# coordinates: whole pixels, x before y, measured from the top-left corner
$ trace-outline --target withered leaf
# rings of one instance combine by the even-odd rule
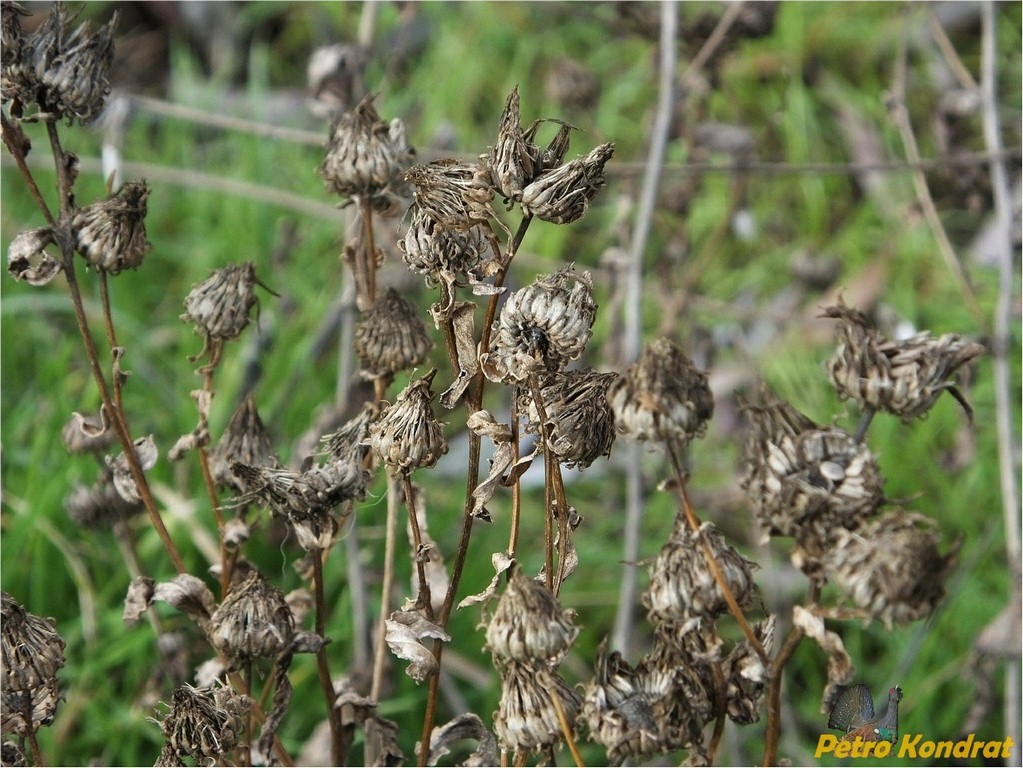
[[[488,601],[495,596],[501,577],[516,561],[505,552],[497,552],[492,554],[492,563],[496,573],[488,586],[480,593],[466,597],[458,604],[457,608],[460,609]]]
[[[125,501],[136,503],[142,500],[131,472],[127,456],[122,452],[115,457],[107,456],[104,460],[113,473],[113,482],[118,493]],[[158,451],[153,436],[149,435],[135,440],[133,446],[143,471],[147,471],[155,465],[158,457]]]
[[[802,606],[793,607],[793,623],[814,640],[828,655],[828,681],[822,696],[821,713],[826,714],[830,712],[841,689],[851,683],[855,674],[855,668],[839,635],[826,629],[823,617],[816,615]]]
[[[275,690],[271,708],[267,715],[260,732],[258,743],[258,748],[261,754],[265,756],[268,765],[276,764],[273,755],[274,741],[278,729],[283,720],[292,697],[292,687],[287,674],[291,659],[291,655],[285,654],[277,662],[275,672]]]
[[[200,623],[205,622],[216,609],[216,601],[213,594],[201,579],[190,574],[183,573],[176,576],[170,581],[157,584],[154,589],[150,598],[150,603],[160,600],[168,603]]]
[[[402,610],[393,612],[387,621],[385,639],[392,652],[398,657],[410,662],[405,671],[416,683],[421,683],[437,672],[439,667],[437,660],[429,649],[425,647],[421,641],[425,638],[433,638],[450,642],[450,636],[439,626],[425,617],[421,610]]]
[[[431,736],[429,766],[436,766],[439,759],[449,753],[451,743],[469,738],[478,742],[477,749],[460,765],[467,766],[491,766],[499,764],[496,738],[477,715],[470,713],[465,713],[434,729]]]
[[[397,723],[374,714],[367,718],[364,726],[366,743],[366,764],[370,766],[399,766],[404,764],[405,756],[397,742]]]
[[[124,603],[123,620],[127,622],[132,621],[137,621],[150,605],[154,591],[155,581],[149,577],[141,576],[136,576],[130,584]]]
[[[34,286],[46,285],[63,269],[61,262],[46,252],[45,248],[54,242],[52,231],[48,228],[27,230],[17,235],[11,243],[8,252],[8,271],[15,279],[27,282]]]
[[[445,409],[455,408],[478,371],[477,343],[474,337],[474,314],[476,306],[472,301],[454,302],[449,309],[437,304],[433,304],[430,311],[437,329],[450,320],[455,341],[455,350],[457,357],[458,372],[453,384],[440,396],[440,402]]]

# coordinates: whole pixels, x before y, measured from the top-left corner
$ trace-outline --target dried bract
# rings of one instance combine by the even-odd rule
[[[713,416],[714,398],[709,388],[707,375],[698,369],[689,357],[670,339],[662,337],[647,345],[638,361],[627,368],[620,378],[610,386],[607,398],[614,412],[618,432],[630,438],[643,441],[673,440],[683,445],[704,434],[707,421]]]
[[[7,592],[0,593],[2,650],[2,668],[0,672],[0,731],[26,737],[52,722],[60,698],[57,673],[64,664],[64,641],[56,631],[53,623],[28,612]]]
[[[743,485],[758,520],[769,535],[798,536],[801,545],[809,547],[807,567],[822,555],[827,541],[838,529],[854,527],[857,522],[871,515],[883,500],[883,481],[874,456],[869,449],[839,428],[822,428],[787,403],[768,394],[766,405],[758,406],[746,403],[743,407],[752,426],[744,451]]]
[[[570,467],[587,467],[600,456],[609,456],[615,437],[614,415],[606,398],[608,389],[618,376],[616,372],[602,373],[587,369],[549,374],[541,377],[539,387],[540,396],[549,425],[550,442],[547,448],[556,459]],[[538,409],[529,390],[523,389],[519,399],[519,407],[528,417],[527,431],[538,435],[542,433]]]
[[[894,510],[885,516],[869,521],[853,531],[839,530],[830,555],[826,561],[826,570],[841,590],[856,605],[882,621],[889,630],[895,624],[904,624],[930,616],[945,597],[945,585],[954,565],[959,547],[958,542],[948,554],[942,555],[939,549],[940,536],[934,521],[920,514]]]
[[[363,375],[369,379],[389,377],[400,371],[413,368],[423,362],[432,346],[428,331],[415,307],[393,288],[388,288],[365,314],[355,329],[354,347],[363,367]]]
[[[61,261],[49,254],[46,249],[55,242],[52,231],[49,227],[28,230],[19,234],[12,240],[8,250],[8,270],[12,277],[36,286],[44,285],[51,281],[63,268]]]
[[[144,506],[139,502],[126,501],[116,489],[109,474],[103,473],[97,483],[91,486],[76,484],[65,501],[65,508],[69,517],[74,524],[89,529],[109,529],[114,525],[144,511]]]
[[[557,697],[568,723],[574,722],[580,705],[580,697],[560,676],[546,668],[510,661],[502,671],[502,687],[498,710],[494,714],[494,728],[501,749],[517,751],[537,751],[562,739],[563,734],[553,697]]]
[[[496,217],[491,204],[494,198],[494,191],[488,169],[478,164],[466,164],[454,159],[445,159],[425,164],[414,165],[405,173],[405,179],[412,185],[415,203],[424,213],[446,229],[465,232],[478,225],[488,224],[490,217]]]
[[[495,189],[507,200],[518,200],[526,183],[533,178],[534,170],[534,163],[523,135],[520,120],[520,101],[517,85],[507,98],[502,116],[497,142],[487,158]]]
[[[72,418],[64,426],[61,433],[62,442],[67,450],[71,453],[94,453],[104,451],[117,441],[117,436],[115,432],[107,421],[103,408],[96,416],[89,415],[85,416],[76,412],[72,414]]]
[[[332,127],[325,158],[317,170],[325,182],[327,189],[343,197],[376,196],[391,192],[396,188],[415,151],[407,142],[405,124],[396,117],[388,123],[381,119],[373,103],[375,96],[371,94],[363,99],[353,110],[342,115]]]
[[[121,452],[116,457],[108,456],[104,457],[106,465],[110,468],[114,485],[117,491],[125,501],[132,503],[141,502],[141,497],[125,453]],[[158,450],[152,435],[138,438],[133,442],[133,449],[143,472],[147,471],[154,466],[158,458]]]
[[[74,216],[72,222],[76,240],[76,248],[89,264],[98,270],[114,275],[125,269],[136,269],[152,248],[147,238],[144,220],[147,213],[148,184],[143,180],[125,182],[118,192],[98,202],[81,209]]]
[[[467,276],[480,262],[489,245],[485,232],[478,225],[461,231],[450,229],[440,225],[421,209],[416,208],[411,223],[404,237],[398,244],[403,260],[410,270],[427,275],[430,280],[453,285],[457,282],[465,280]]]
[[[213,450],[210,459],[211,474],[220,488],[232,488],[239,491],[243,490],[231,469],[231,465],[236,462],[255,467],[265,466],[274,467],[277,463],[273,450],[271,436],[260,418],[253,398],[250,392],[232,415],[220,439]]]
[[[900,417],[905,421],[926,414],[944,391],[949,390],[972,416],[969,407],[950,379],[961,366],[986,352],[984,345],[964,340],[957,334],[946,334],[936,339],[928,332],[919,333],[902,341],[890,340],[880,335],[865,314],[841,304],[824,309],[823,316],[841,321],[839,346],[827,366],[828,376],[840,397],[854,399],[861,407],[887,411]]]
[[[217,684],[207,687],[198,688],[184,683],[175,689],[172,695],[170,709],[160,724],[168,748],[178,757],[188,756],[205,765],[225,757],[244,737],[245,717],[251,705],[249,698],[236,693],[229,686]]]
[[[377,405],[370,403],[365,403],[358,414],[346,422],[333,433],[325,436],[320,440],[327,454],[337,460],[362,463],[369,450],[368,442],[371,425],[378,414]]]
[[[373,449],[393,473],[410,472],[421,467],[432,467],[447,450],[442,424],[435,419],[432,406],[433,395],[430,386],[435,370],[424,377],[412,380],[399,395],[395,403],[384,410],[380,417],[370,428],[370,442]]]
[[[752,574],[755,564],[749,561],[732,548],[712,523],[704,523],[697,533],[687,529],[677,532],[662,549],[651,568],[651,585],[644,599],[648,607],[659,619],[687,621],[715,617],[729,608],[708,564],[703,542],[708,543],[723,576],[738,604],[744,608],[752,604],[756,589]]]
[[[554,594],[543,584],[524,575],[521,568],[516,568],[509,580],[508,585],[486,630],[486,639],[491,652],[500,658],[524,662],[532,660],[546,662],[560,657],[574,640],[580,630],[573,623],[574,612],[563,610]]]
[[[294,618],[282,592],[271,584],[257,571],[253,570],[243,583],[233,588],[210,618],[208,632],[210,642],[231,660],[249,660],[257,658],[274,658],[289,648],[295,631]]]
[[[489,350],[481,358],[482,368],[489,379],[508,383],[526,381],[531,374],[562,370],[567,363],[578,358],[589,341],[597,307],[592,294],[592,281],[588,272],[578,272],[570,265],[552,274],[539,276],[532,284],[512,294],[502,308]]]
[[[605,143],[595,148],[585,157],[557,167],[541,175],[524,188],[521,195],[521,205],[524,213],[555,224],[567,224],[578,220],[587,212],[589,205],[605,183],[604,167],[614,153],[614,143]]]
[[[747,639],[736,646],[726,658],[722,666],[722,673],[726,684],[727,712],[730,719],[740,725],[746,725],[759,721],[760,706],[770,674],[762,659],[753,649]],[[764,649],[770,654],[773,646],[776,617],[772,616],[754,626],[754,633]]]

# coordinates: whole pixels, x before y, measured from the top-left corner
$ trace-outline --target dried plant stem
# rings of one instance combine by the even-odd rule
[[[327,707],[327,714],[331,735],[331,757],[333,766],[346,765],[348,746],[345,742],[345,730],[342,725],[339,712],[335,705],[336,696],[330,672],[325,648],[320,648],[317,652],[317,671]],[[313,565],[314,595],[315,611],[314,630],[318,636],[325,637],[326,609],[324,594],[325,581],[323,575],[323,550],[311,550],[309,554]]]
[[[473,492],[479,483],[479,465],[481,453],[481,437],[470,430],[469,440],[465,503],[463,510],[461,531],[448,588],[437,622],[443,629],[452,611],[466,557],[473,523]],[[419,766],[426,766],[429,758],[431,736],[436,715],[440,674],[430,678],[418,759]],[[502,287],[509,267],[532,221],[532,216],[523,217],[509,245],[508,253],[495,277],[494,285],[498,288]],[[479,349],[489,349],[491,330],[496,314],[499,294],[495,293],[488,302]],[[476,375],[475,385],[470,387],[471,394],[466,406],[468,414],[474,413],[482,408],[485,385],[485,377],[481,369]],[[440,665],[443,652],[443,643],[437,639],[432,648],[433,654]]]
[[[380,614],[378,622],[370,697],[374,701],[378,701],[381,693],[388,652],[386,641],[386,622],[390,614],[391,598],[393,590],[395,553],[398,510],[398,496],[396,484],[393,478],[388,477],[387,508],[386,517],[383,572],[381,590]]]
[[[30,748],[33,758],[33,766],[45,766],[45,762],[43,759],[36,735],[35,730],[30,730],[28,737]],[[28,722],[31,722],[30,717]]]
[[[585,764],[576,744],[572,731],[572,727],[568,720],[556,688],[552,685],[550,689],[552,692],[551,698],[568,747],[572,755],[576,765],[580,768],[584,768]]]
[[[858,444],[862,442],[869,427],[876,413],[876,409],[869,405],[864,408],[861,418],[854,435],[854,442]]]
[[[246,715],[245,734],[246,739],[244,748],[240,750],[241,766],[248,766],[252,765],[251,747],[253,740],[253,707],[250,706]],[[251,659],[246,659],[242,668],[242,674],[243,688],[242,693],[250,699],[252,698],[252,676],[253,664]],[[265,691],[270,686],[266,686]]]
[[[104,271],[99,271],[99,278],[100,290],[104,321],[108,342],[112,356],[116,359],[118,345],[112,315],[108,281],[108,274]],[[122,382],[119,373],[116,369],[112,378],[114,402],[119,409],[123,409],[122,388]]]
[[[701,547],[714,578],[729,608],[730,612],[736,620],[751,646],[765,665],[770,663],[770,658],[746,619],[734,595],[723,574],[707,538],[701,538]],[[685,519],[693,533],[699,533],[700,523],[694,511],[686,489],[686,478],[682,470],[675,448],[670,439],[665,439],[665,446],[671,464]]]
[[[426,575],[421,530],[419,524],[415,501],[415,496],[410,477],[410,472],[404,471],[402,475],[402,483],[413,543],[413,557],[416,567],[418,582],[417,604],[423,607],[424,612],[429,619],[433,620],[433,609],[430,585]]]
[[[715,690],[716,714],[714,727],[707,751],[708,764],[713,766],[716,753],[720,743],[726,721],[727,709],[727,694],[726,687],[720,664],[713,664],[712,668]]]
[[[507,553],[510,559],[514,559],[517,549],[520,527],[521,505],[521,477],[516,468],[519,458],[519,444],[520,434],[519,415],[516,401],[513,398],[511,416],[511,441],[513,453],[512,464],[513,470],[512,505],[508,548]]]
[[[2,121],[2,130],[3,140],[15,162],[33,198],[50,227],[56,227],[56,222],[26,162],[25,149],[16,140],[16,134],[21,133],[20,129],[15,129],[8,119],[6,114],[0,111],[0,121]]]

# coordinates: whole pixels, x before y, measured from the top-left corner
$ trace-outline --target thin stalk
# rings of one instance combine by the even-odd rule
[[[869,427],[876,413],[876,409],[872,406],[867,405],[864,410],[854,436],[854,442],[858,444],[862,442]]]
[[[715,698],[716,702],[715,723],[711,738],[707,748],[708,764],[713,765],[715,761],[715,755],[718,750],[726,721],[727,705],[726,687],[720,664],[714,664],[712,667],[716,694]]]
[[[340,766],[346,765],[348,746],[345,742],[344,731],[338,710],[335,706],[336,695],[331,677],[325,648],[321,648],[317,653],[317,671],[327,707],[328,719],[331,735],[331,756],[333,765]],[[310,552],[313,567],[315,612],[314,630],[318,636],[325,637],[325,625],[326,609],[324,596],[323,557],[323,550],[314,550]]]
[[[199,446],[198,453],[201,472],[206,490],[209,497],[218,532],[220,557],[220,577],[221,599],[226,596],[230,586],[234,559],[230,556],[225,539],[225,521],[210,466],[209,455],[206,446]]]
[[[465,501],[459,543],[452,569],[451,578],[437,622],[443,629],[452,611],[466,557],[473,524],[472,505],[472,494],[478,484],[481,449],[481,437],[470,430]],[[425,766],[429,759],[430,739],[436,716],[436,710],[439,693],[439,673],[430,679],[418,760],[419,766]],[[528,229],[533,217],[526,215],[522,220],[509,246],[508,253],[495,278],[495,287],[502,287],[512,260]],[[491,329],[496,313],[499,294],[493,294],[489,300],[481,335],[480,350],[489,349]],[[486,379],[481,369],[476,375],[475,386],[469,387],[472,393],[466,407],[469,414],[479,411],[482,407]],[[443,643],[437,639],[432,647],[433,654],[440,665],[443,651]]]
[[[418,587],[417,604],[422,606],[428,619],[433,619],[433,609],[430,585],[426,576],[425,565],[422,556],[422,537],[416,510],[415,499],[409,472],[405,470],[402,474],[402,482],[413,542],[413,558],[417,569]]]
[[[253,741],[253,708],[249,707],[246,718],[245,735],[246,737],[245,746],[241,751],[241,765],[248,766],[252,765],[251,745]],[[244,687],[243,692],[251,701],[252,695],[252,672],[253,664],[251,658],[245,660],[243,664],[242,675],[243,685]]]
[[[6,114],[0,111],[0,121],[2,121],[2,134],[4,142],[15,161],[23,179],[26,183],[32,196],[47,222],[52,227],[56,227],[56,221],[48,207],[27,164],[25,155],[21,146],[16,143],[14,135],[15,128],[9,121]]]
[[[395,481],[388,476],[387,507],[385,530],[385,546],[381,595],[381,605],[378,623],[370,697],[371,701],[379,701],[387,658],[386,631],[386,622],[389,617],[394,578],[395,547],[398,511],[398,495]]]
[[[765,665],[770,662],[769,656],[746,619],[734,595],[723,574],[707,538],[701,537],[700,543],[709,567],[731,613],[736,620],[748,641]],[[700,529],[700,523],[694,511],[686,489],[686,483],[677,454],[670,439],[666,439],[665,444],[682,505],[684,516],[691,530],[697,534]]]
[[[569,722],[556,689],[552,687],[552,694],[551,698],[568,747],[572,755],[576,765],[580,768],[584,768],[585,764],[579,751],[572,733],[572,728]]]
[[[35,730],[31,730],[28,735],[28,739],[33,759],[33,766],[45,766],[41,751],[36,736]],[[29,721],[31,721],[31,713],[29,716]]]
[[[104,322],[108,343],[112,356],[117,354],[115,351],[118,347],[115,329],[112,316],[107,273],[100,270],[99,276],[101,300],[103,311]],[[115,370],[115,374],[112,378],[114,401],[119,410],[123,410],[122,385],[120,378]]]
[[[521,481],[520,476],[513,468],[512,504],[508,551],[509,558],[514,559],[517,549],[520,526],[521,506]],[[511,437],[513,453],[512,468],[516,467],[519,458],[519,449],[520,429],[517,399],[513,399],[511,415]]]

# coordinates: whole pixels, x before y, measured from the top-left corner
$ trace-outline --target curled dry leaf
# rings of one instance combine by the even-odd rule
[[[14,279],[27,282],[35,286],[46,285],[63,269],[61,262],[46,252],[45,248],[55,242],[52,232],[49,227],[29,230],[16,236],[9,247],[8,254],[8,271]]]
[[[364,725],[366,744],[366,764],[372,766],[399,766],[404,764],[405,756],[397,741],[398,725],[393,721],[374,714],[367,718]]]
[[[822,696],[821,714],[826,714],[830,711],[841,689],[851,683],[855,674],[855,668],[847,652],[839,635],[826,629],[823,617],[816,615],[802,606],[793,607],[793,623],[818,644],[828,655],[828,681]]]
[[[216,601],[213,594],[200,578],[183,572],[170,581],[156,584],[151,596],[149,602],[164,601],[201,623],[205,622],[216,609]]]
[[[437,672],[439,668],[437,660],[429,649],[425,647],[421,641],[425,638],[435,638],[446,642],[451,640],[450,636],[439,626],[425,617],[421,610],[404,610],[393,612],[387,621],[385,639],[392,652],[400,658],[410,662],[405,671],[416,683],[421,683]]]
[[[433,609],[435,613],[441,611],[449,584],[449,578],[442,552],[429,534],[424,491],[420,486],[412,484],[413,505],[420,532],[421,547],[415,556],[425,564],[425,575],[430,588]],[[407,532],[410,544],[415,540],[409,522]],[[418,577],[413,573],[413,590],[418,590]]]
[[[470,739],[478,742],[477,749],[460,765],[467,766],[490,766],[499,764],[496,738],[477,715],[470,712],[461,715],[434,729],[430,738],[429,766],[436,766],[439,759],[449,753],[451,744],[464,739]],[[419,743],[415,751],[419,752]]]
[[[130,584],[124,603],[123,620],[127,622],[132,621],[137,621],[150,605],[155,587],[155,581],[149,577],[141,576],[136,576]]]
[[[495,596],[502,576],[516,561],[504,551],[493,553],[492,558],[492,563],[496,572],[495,575],[487,587],[480,593],[466,597],[458,604],[457,608],[460,609],[488,601]]]
[[[285,716],[292,697],[292,688],[288,675],[291,659],[290,655],[286,654],[280,657],[275,666],[275,689],[272,704],[261,729],[258,741],[258,748],[261,754],[267,757],[269,766],[273,764],[271,757],[277,732]]]
[[[123,452],[114,457],[109,456],[105,457],[106,463],[113,473],[113,481],[116,489],[124,500],[130,502],[139,502],[141,499],[126,456]],[[137,457],[143,471],[147,471],[155,465],[158,457],[158,450],[152,435],[135,439],[133,444]]]
[[[444,308],[438,303],[431,306],[431,314],[438,329],[446,322],[450,322],[453,330],[457,360],[458,373],[453,383],[440,397],[441,406],[449,410],[455,408],[465,391],[474,378],[479,368],[477,356],[477,345],[474,335],[474,314],[476,306],[472,301],[455,302],[448,308]]]

